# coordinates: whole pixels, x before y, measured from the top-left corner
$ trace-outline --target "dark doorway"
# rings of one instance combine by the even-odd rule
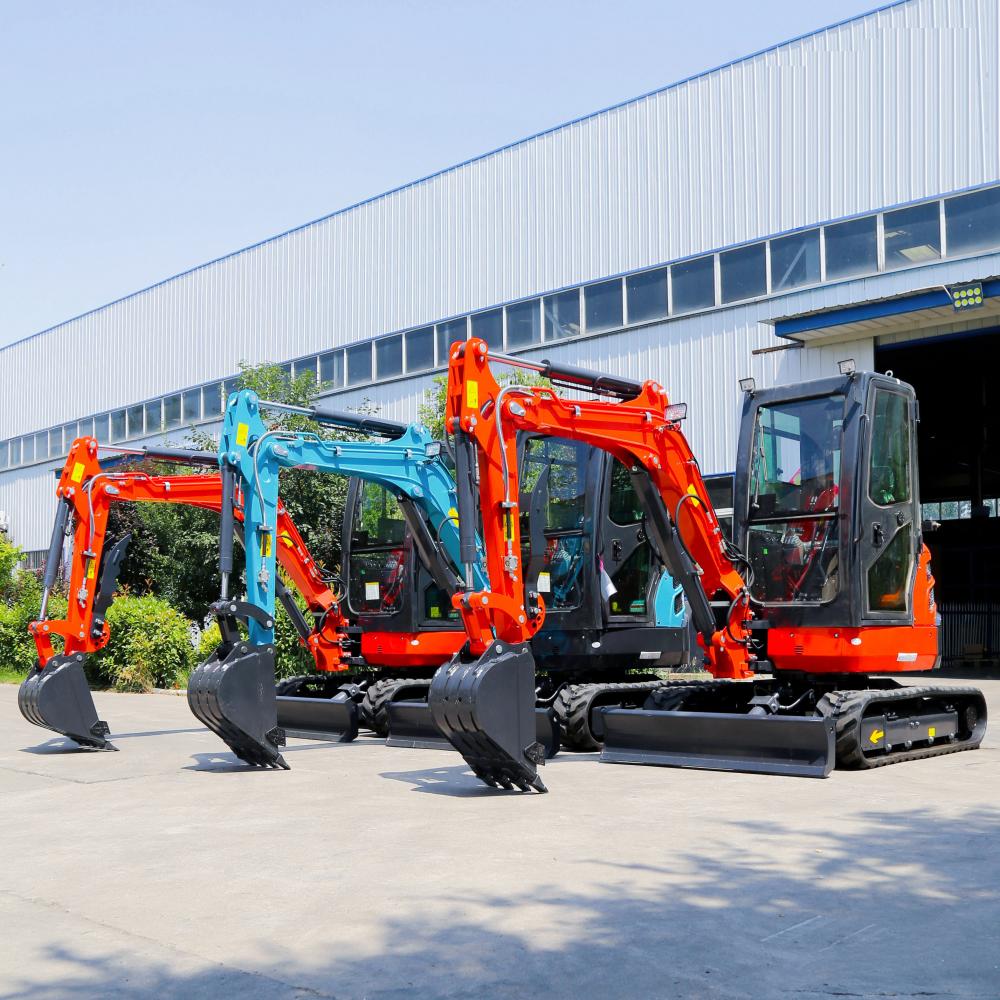
[[[931,551],[937,601],[942,617],[941,652],[946,663],[995,666],[1000,659],[1000,472],[1000,378],[995,361],[1000,356],[1000,328],[969,335],[949,336],[875,348],[875,368],[890,372],[915,387],[920,409],[918,440],[921,497],[925,518],[941,525],[926,532],[925,539]]]

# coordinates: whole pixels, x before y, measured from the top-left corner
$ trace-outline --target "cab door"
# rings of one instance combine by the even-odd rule
[[[914,512],[917,508],[916,485],[915,397],[911,388],[888,380],[871,379],[866,404],[866,422],[863,471],[860,477],[856,535],[860,574],[861,618],[875,621],[908,623],[912,621],[912,585],[918,561],[919,531]]]
[[[662,569],[647,540],[643,522],[643,511],[627,467],[607,454],[604,462],[606,503],[602,505],[603,526],[599,570],[609,621],[645,621],[649,619],[651,598]]]

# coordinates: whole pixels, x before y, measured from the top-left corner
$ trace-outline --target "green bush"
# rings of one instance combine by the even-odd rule
[[[107,618],[110,634],[109,644],[91,658],[89,666],[94,675],[92,680],[110,685],[120,691],[148,691],[155,687],[175,687],[182,683],[193,663],[195,654],[190,635],[190,622],[164,600],[151,596],[118,596],[109,610]]]
[[[0,672],[6,673],[25,674],[34,666],[37,658],[36,646],[27,626],[39,616],[42,587],[37,575],[30,571],[8,571],[6,578],[3,582],[0,600]],[[57,592],[49,597],[49,617],[64,618],[66,613],[66,598]],[[57,653],[61,647],[57,641],[53,643]]]
[[[217,622],[212,622],[208,627],[203,630],[195,649],[194,660],[196,666],[206,662],[221,642],[221,635]]]

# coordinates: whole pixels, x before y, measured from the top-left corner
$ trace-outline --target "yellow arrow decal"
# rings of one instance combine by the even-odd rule
[[[871,744],[876,744],[883,739],[884,735],[884,731],[880,729],[874,729],[869,737]]]

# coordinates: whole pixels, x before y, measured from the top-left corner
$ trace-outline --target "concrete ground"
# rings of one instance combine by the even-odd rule
[[[496,793],[475,781],[456,756],[447,752],[389,749],[369,737],[348,745],[295,742],[288,750],[291,772],[247,770],[193,720],[182,697],[97,694],[98,710],[111,725],[120,753],[75,752],[21,720],[14,686],[1,686],[0,702],[0,996],[48,1000],[56,998],[281,998],[702,998],[935,997],[998,998],[1000,991],[1000,726],[981,750],[864,773],[836,773],[826,781],[599,764],[590,756],[561,755],[545,768],[549,796]],[[1000,719],[1000,681],[983,684]]]

